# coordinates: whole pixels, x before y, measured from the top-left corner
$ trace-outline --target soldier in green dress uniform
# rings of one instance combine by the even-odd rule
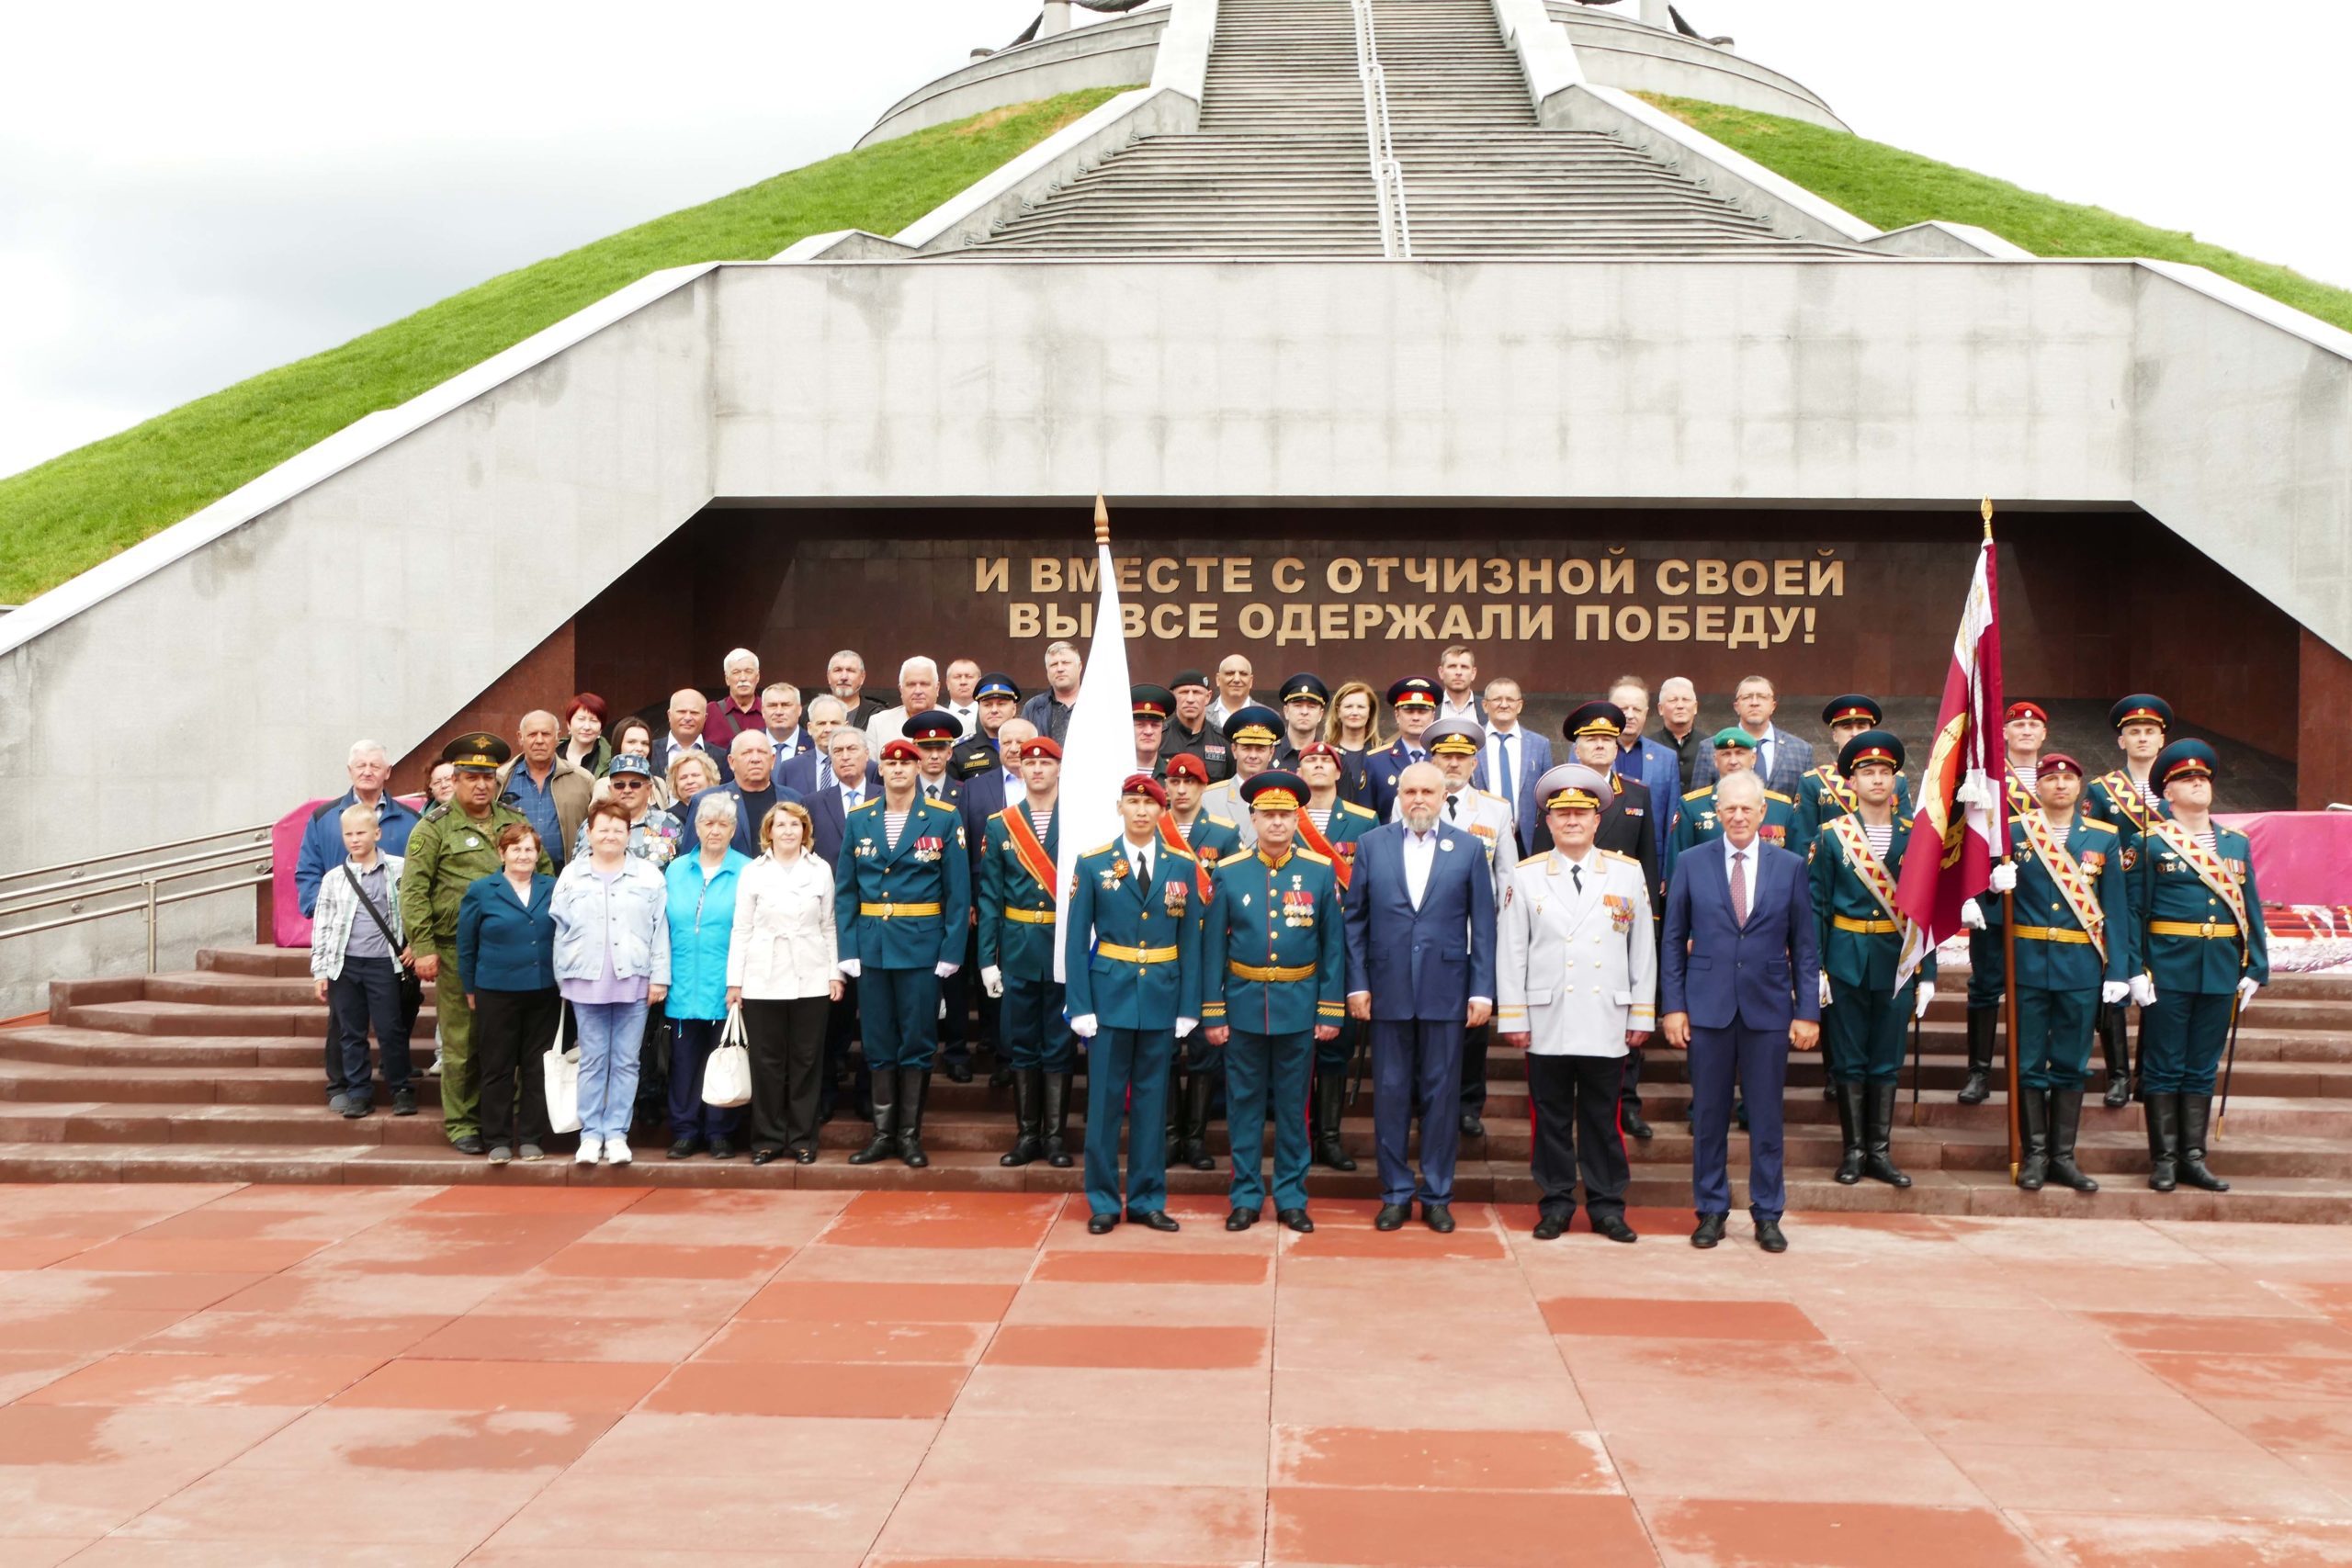
[[[1047,737],[1033,737],[1016,743],[1013,759],[1023,777],[1025,795],[986,821],[977,892],[978,958],[984,992],[1000,1002],[998,1037],[1011,1066],[1016,1120],[1016,1142],[999,1162],[1007,1167],[1023,1167],[1042,1156],[1057,1168],[1074,1163],[1066,1147],[1067,1107],[1075,1047],[1064,1016],[1065,987],[1055,979],[1060,748]]]
[[[1379,825],[1379,819],[1369,808],[1343,800],[1339,792],[1343,763],[1336,745],[1318,739],[1300,749],[1295,767],[1309,794],[1300,815],[1296,840],[1305,848],[1331,861],[1344,897],[1351,874],[1356,844],[1361,836]],[[1312,1162],[1342,1171],[1354,1171],[1358,1164],[1342,1146],[1341,1128],[1348,1072],[1364,1032],[1361,1021],[1344,1020],[1338,1038],[1316,1044],[1311,1105]]]
[[[1812,843],[1809,875],[1821,957],[1822,1032],[1829,1074],[1835,1086],[1845,1151],[1835,1179],[1851,1186],[1866,1176],[1903,1189],[1913,1183],[1891,1160],[1891,1128],[1908,1023],[1932,1001],[1936,956],[1929,947],[1914,975],[1896,984],[1906,944],[1923,940],[1894,903],[1913,818],[1896,814],[1894,784],[1905,760],[1901,741],[1885,730],[1865,730],[1846,741],[1836,761],[1856,801],[1853,812],[1833,818]]]
[[[884,791],[848,814],[837,866],[835,922],[840,966],[845,977],[858,980],[865,1059],[873,1076],[874,1138],[850,1163],[868,1165],[895,1152],[908,1166],[920,1168],[930,1163],[921,1143],[923,1109],[938,1033],[943,981],[961,966],[971,917],[971,871],[960,814],[953,802],[931,799],[919,785],[921,754],[914,741],[901,738],[885,742],[879,761]]]
[[[2150,776],[2157,755],[2163,750],[2173,716],[2169,704],[2154,694],[2133,694],[2115,703],[2109,713],[2123,764],[2086,784],[2083,807],[2084,815],[2115,827],[2123,841],[2125,871],[2133,872],[2139,843],[2154,819],[2165,815],[2164,798]],[[2119,1110],[2138,1095],[2138,1086],[2130,1070],[2126,1004],[2102,1005],[2097,1024],[2108,1077],[2104,1105]],[[2144,916],[2136,907],[2143,891],[2139,875],[2125,875],[2126,897],[2134,903],[2133,929],[2137,932]],[[2147,1025],[2146,1010],[2143,1006],[2140,1029],[2141,1051],[2144,1054]]]
[[[2247,838],[2242,831],[2215,823],[2210,816],[2217,759],[2211,746],[2185,739],[2165,747],[2152,769],[2169,812],[2153,822],[2138,852],[2144,861],[2143,955],[2154,1001],[2142,1000],[2144,1029],[2141,1073],[2147,1121],[2153,1190],[2169,1192],[2179,1180],[2216,1193],[2229,1190],[2205,1165],[2207,1138],[2216,1073],[2236,1016],[2267,980],[2267,933]]]
[[[2035,1191],[2048,1180],[2085,1192],[2098,1187],[2075,1162],[2096,1008],[2124,1001],[2136,937],[2130,917],[2120,838],[2114,828],[2079,814],[2084,769],[2071,755],[2053,752],[2039,758],[2035,808],[2010,818],[2010,863],[1995,866],[1991,892],[1962,908],[1969,928],[2000,940],[2004,893],[2009,893],[2018,917],[2015,931],[2019,1111],[2023,1149],[2017,1184]]]
[[[1221,863],[1203,947],[1203,1021],[1211,1044],[1225,1048],[1233,1168],[1227,1230],[1244,1231],[1259,1219],[1266,1196],[1261,1155],[1270,1100],[1276,1129],[1272,1190],[1279,1221],[1295,1232],[1312,1232],[1306,1184],[1309,1162],[1306,1101],[1315,1044],[1337,1039],[1345,1013],[1344,931],[1336,871],[1329,859],[1294,845],[1298,814],[1308,795],[1305,782],[1293,773],[1271,770],[1250,778],[1243,790],[1258,837],[1255,853]]]
[[[1966,993],[1967,1072],[1957,1100],[1962,1105],[1981,1104],[1990,1097],[1995,1041],[2003,1017],[2006,993],[2003,951],[1999,941],[1984,931],[1972,929],[1968,938],[1970,966]],[[2039,705],[2027,700],[2011,703],[2005,711],[2003,787],[2007,796],[2007,813],[2011,821],[2038,809],[2038,761],[2047,732],[2047,714]]]
[[[1796,817],[1787,847],[1804,855],[1827,822],[1854,810],[1854,793],[1837,770],[1836,752],[1857,735],[1883,727],[1883,707],[1875,699],[1864,694],[1849,694],[1834,699],[1823,707],[1823,722],[1831,738],[1832,757],[1805,773],[1796,802]],[[1898,816],[1912,815],[1907,776],[1897,774],[1894,808]]]
[[[1162,782],[1170,801],[1160,822],[1161,838],[1173,847],[1190,850],[1199,863],[1197,917],[1204,925],[1214,894],[1214,870],[1222,861],[1245,852],[1238,825],[1204,808],[1204,795],[1211,784],[1209,773],[1221,764],[1195,753],[1181,752],[1169,758]],[[1215,1169],[1216,1162],[1208,1146],[1209,1129],[1225,1054],[1210,1046],[1197,1030],[1178,1043],[1171,1055],[1168,1159],[1203,1172]],[[1220,739],[1217,751],[1222,758],[1227,749]]]
[[[445,747],[439,759],[455,770],[456,793],[449,802],[428,808],[410,838],[399,894],[402,929],[409,934],[418,979],[434,987],[441,1054],[440,1084],[446,1134],[455,1148],[472,1156],[485,1153],[479,1122],[479,1082],[471,1055],[471,1015],[462,990],[457,959],[457,921],[465,893],[475,880],[503,872],[496,835],[509,823],[529,824],[526,817],[500,802],[497,771],[513,754],[496,736],[480,732],[456,738]],[[555,863],[542,842],[537,871],[551,875]]]
[[[1673,858],[1723,835],[1714,812],[1715,785],[1711,784],[1686,792],[1681,798],[1672,836]],[[1741,771],[1753,771],[1756,742],[1737,725],[1720,729],[1711,739],[1719,778]],[[1767,789],[1765,795],[1765,818],[1758,833],[1763,841],[1784,848],[1793,846],[1796,823],[1796,805],[1789,796]]]

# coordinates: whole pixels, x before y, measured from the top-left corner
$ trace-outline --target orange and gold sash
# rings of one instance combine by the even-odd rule
[[[1163,846],[1193,857],[1196,863],[1196,885],[1198,893],[1204,901],[1212,900],[1214,895],[1213,857],[1195,851],[1187,840],[1170,811],[1163,810],[1159,821],[1159,835]]]
[[[1872,853],[1863,827],[1858,816],[1850,815],[1833,819],[1823,830],[1836,837],[1845,849],[1848,863],[1889,919],[1900,928],[1909,925],[1909,918],[1895,906],[1896,883],[1883,863]]]
[[[1826,792],[1849,815],[1859,812],[1858,800],[1848,784],[1837,773],[1834,765],[1823,764],[1815,768],[1814,773]]]
[[[1339,887],[1343,894],[1349,890],[1351,875],[1351,855],[1342,855],[1325,834],[1316,827],[1309,811],[1302,808],[1297,815],[1298,833],[1305,847],[1331,863],[1335,872]],[[1336,800],[1331,809],[1336,813],[1344,808]]]
[[[2152,815],[2139,789],[2125,769],[2118,769],[2098,781],[2105,786],[2117,809],[2135,830],[2144,833],[2148,829]]]
[[[2052,831],[2045,818],[2039,809],[2018,816],[2029,849],[2040,857],[2083,931],[2087,935],[2104,965],[2108,953],[2104,909],[2100,907],[2093,881],[2069,851],[2062,838]]]
[[[2200,879],[2227,905],[2241,933],[2241,942],[2246,942],[2251,924],[2242,886],[2218,855],[2208,850],[2176,820],[2165,818],[2154,822],[2154,832],[2195,869]]]
[[[1023,804],[1005,807],[999,815],[1005,823],[1015,857],[1050,899],[1054,897],[1057,883],[1056,866],[1035,832]]]

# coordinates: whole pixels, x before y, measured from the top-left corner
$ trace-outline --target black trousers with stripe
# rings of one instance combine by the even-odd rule
[[[1539,1212],[1546,1216],[1572,1217],[1579,1176],[1584,1183],[1587,1209],[1596,1214],[1623,1214],[1631,1169],[1616,1117],[1624,1069],[1622,1058],[1528,1054],[1527,1066],[1532,1134],[1532,1174],[1540,1190]]]

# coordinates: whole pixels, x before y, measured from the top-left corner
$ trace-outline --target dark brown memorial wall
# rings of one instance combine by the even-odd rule
[[[1933,704],[1981,528],[1972,506],[1937,512],[1498,508],[1113,507],[1124,599],[1144,621],[1128,651],[1136,679],[1157,679],[1244,650],[1265,685],[1306,668],[1331,682],[1434,671],[1440,649],[1459,640],[1476,649],[1482,674],[1512,673],[1534,694],[1581,695],[1623,671],[1693,679],[1712,718],[1741,675],[1764,672],[1787,694],[1860,690]],[[616,562],[613,584],[417,750],[400,771],[403,784],[447,738],[479,725],[509,735],[522,712],[588,688],[623,710],[657,714],[677,684],[717,690],[722,656],[739,644],[758,651],[769,675],[815,686],[833,649],[855,646],[867,659],[870,689],[888,693],[903,657],[969,655],[1034,688],[1049,640],[1091,633],[1094,558],[1087,507],[708,509],[639,562]],[[2137,513],[2008,513],[1997,517],[2007,687],[2051,702],[2107,701],[2133,689],[2162,692],[2193,726],[2281,760],[2306,806],[2352,795],[2352,741],[2313,716],[2352,709],[2352,664],[2165,528]]]

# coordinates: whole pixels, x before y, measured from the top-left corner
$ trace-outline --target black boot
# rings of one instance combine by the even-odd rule
[[[909,1168],[922,1168],[929,1165],[928,1157],[921,1144],[923,1111],[931,1073],[928,1066],[900,1067],[898,1076],[899,1127],[898,1154]]]
[[[2097,1191],[2099,1185],[2080,1169],[2075,1161],[2076,1144],[2083,1107],[2083,1090],[2051,1090],[2051,1147],[2048,1175],[2050,1181],[2083,1192]]]
[[[1072,1079],[1069,1073],[1046,1074],[1044,1078],[1042,1119],[1045,1154],[1048,1165],[1057,1168],[1069,1168],[1074,1163],[1066,1143],[1067,1116]]]
[[[1358,1163],[1347,1154],[1341,1143],[1340,1134],[1346,1078],[1345,1068],[1318,1071],[1315,1076],[1313,1107],[1314,1145],[1312,1161],[1340,1171],[1354,1171]]]
[[[1170,1164],[1181,1160],[1186,1133],[1184,1100],[1184,1088],[1189,1077],[1181,1065],[1171,1065],[1166,1097],[1167,1112],[1164,1146]]]
[[[1898,1086],[1894,1079],[1871,1081],[1867,1085],[1864,1175],[1903,1190],[1912,1186],[1912,1179],[1893,1164],[1890,1154],[1891,1126]]]
[[[2222,1192],[2229,1190],[2229,1184],[2213,1174],[2205,1163],[2207,1137],[2213,1097],[2209,1094],[2184,1094],[2174,1098],[2179,1109],[2180,1144],[2178,1180],[2208,1191]]]
[[[1835,1179],[1842,1185],[1854,1186],[1861,1178],[1864,1163],[1865,1085],[1860,1080],[1841,1079],[1831,1079],[1829,1087],[1836,1100],[1843,1144],[1843,1156],[1835,1172]]]
[[[1041,1119],[1044,1075],[1042,1069],[1018,1069],[1013,1076],[1012,1086],[1015,1107],[1017,1135],[1012,1148],[1000,1158],[1000,1165],[1006,1167],[1022,1167],[1033,1162],[1042,1155]]]
[[[2039,1191],[2045,1183],[2051,1147],[2050,1114],[2047,1091],[2021,1085],[2018,1106],[2023,1156],[2016,1180],[2021,1190]]]
[[[1214,1171],[1216,1162],[1208,1146],[1211,1105],[1216,1088],[1216,1079],[1206,1071],[1195,1070],[1186,1083],[1186,1120],[1189,1130],[1184,1159],[1193,1170]]]
[[[2150,1189],[2162,1192],[2172,1192],[2177,1187],[2176,1167],[2181,1146],[2181,1099],[2177,1095],[2151,1093],[2143,1097],[2143,1105],[2146,1120],[2151,1166],[2148,1179]]]
[[[2130,1101],[2132,1092],[2129,1063],[2126,1010],[2125,1004],[2102,1005],[2098,1016],[2097,1030],[2102,1047],[2107,1081],[2103,1103],[2107,1109],[2120,1109]]]
[[[1993,1058],[1993,1044],[1999,1015],[1996,1009],[1972,1009],[1966,1014],[1967,1038],[1967,1070],[1965,1081],[1958,1095],[1958,1102],[1965,1106],[1984,1103],[1990,1096],[1990,1075]]]
[[[874,1163],[896,1152],[895,1116],[892,1075],[886,1072],[874,1074],[872,1086],[874,1134],[871,1142],[862,1150],[850,1156],[847,1163],[861,1166]]]

